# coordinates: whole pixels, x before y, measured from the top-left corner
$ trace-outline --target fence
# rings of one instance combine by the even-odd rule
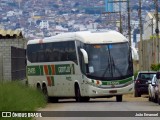
[[[142,57],[141,55],[142,61],[142,63],[140,61],[140,66],[142,65],[142,70],[151,70],[151,64],[154,64],[158,62],[158,57],[157,46],[157,42],[156,38],[152,38],[148,40],[143,40],[142,46],[143,45],[142,51],[143,49],[142,53]],[[139,56],[141,51],[140,46],[140,41],[139,43],[139,47],[138,45],[139,51]]]
[[[11,76],[12,80],[21,80],[26,78],[26,50],[22,48],[11,47]]]

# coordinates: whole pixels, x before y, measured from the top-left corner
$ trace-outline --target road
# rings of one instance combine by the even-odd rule
[[[159,105],[155,103],[149,102],[147,96],[143,96],[138,98],[133,97],[133,95],[125,95],[123,99],[123,102],[116,102],[116,98],[105,98],[91,99],[90,102],[82,103],[76,103],[74,99],[60,100],[59,103],[48,103],[48,105],[44,108],[39,109],[38,111],[79,111],[83,111],[82,114],[85,110],[86,113],[94,116],[98,116],[98,112],[97,114],[96,111],[101,111],[103,112],[99,113],[103,115],[99,117],[83,117],[85,116],[79,117],[74,116],[70,117],[65,117],[65,115],[62,117],[48,117],[36,118],[36,120],[115,120],[113,119],[122,120],[151,120],[149,119],[155,120],[159,120],[160,118],[160,107]],[[131,113],[142,115],[140,114],[145,114],[144,111],[153,111],[154,114],[158,114],[158,117],[133,117],[135,116],[123,117],[126,116]],[[117,117],[106,117],[107,115],[102,113],[105,111],[114,111],[116,112],[113,112],[114,115],[119,114]],[[131,112],[133,111],[141,111],[139,112]],[[94,113],[93,114],[90,112],[94,111]],[[116,111],[120,111],[120,112],[117,113]],[[128,112],[126,111],[130,111],[130,113]],[[109,114],[111,113],[106,113]],[[121,115],[122,113],[122,117]]]

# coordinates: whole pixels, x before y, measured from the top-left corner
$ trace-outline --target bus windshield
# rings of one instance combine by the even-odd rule
[[[89,78],[103,80],[112,80],[123,79],[133,75],[133,64],[132,60],[131,51],[128,43],[115,43],[113,44],[87,44],[86,43],[85,48],[88,54],[88,61],[89,59],[88,66],[89,72],[87,75]]]

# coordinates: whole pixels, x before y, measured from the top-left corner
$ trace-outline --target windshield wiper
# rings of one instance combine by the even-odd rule
[[[108,70],[111,75],[112,73],[111,69],[112,71],[111,64],[110,57],[108,57],[108,63],[107,67],[104,72],[102,76],[103,78]]]
[[[122,76],[122,72],[120,71],[118,67],[115,66],[115,63],[113,57],[111,55],[111,65],[113,69],[112,70],[112,75],[114,71],[115,72],[116,69],[121,76]]]

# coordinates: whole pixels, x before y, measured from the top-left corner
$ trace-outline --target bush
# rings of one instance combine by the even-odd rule
[[[0,82],[0,111],[13,111],[11,112],[18,111],[36,111],[36,109],[40,107],[44,107],[46,104],[45,98],[44,97],[42,93],[35,89],[21,84],[22,83],[14,82],[6,82],[4,83]],[[16,118],[16,120],[20,120],[23,118]],[[32,118],[25,118],[27,120]],[[10,120],[12,119],[14,118],[10,118]],[[6,118],[4,119],[6,120]]]
[[[134,78],[136,78],[138,74],[138,71],[134,72]]]
[[[160,70],[160,64],[151,64],[151,70],[156,71]]]

